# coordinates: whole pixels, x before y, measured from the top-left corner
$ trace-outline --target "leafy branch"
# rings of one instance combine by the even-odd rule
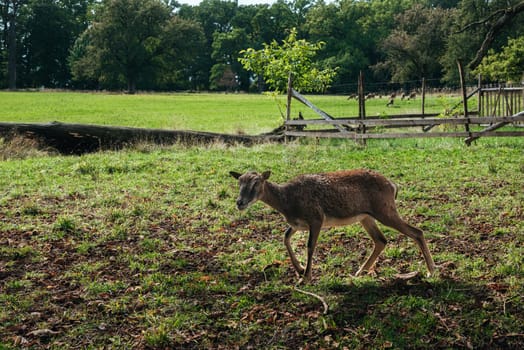
[[[274,40],[269,44],[265,43],[262,50],[257,50],[250,48],[240,51],[240,56],[239,61],[245,69],[254,72],[257,76],[262,76],[266,83],[277,93],[281,93],[286,91],[288,78],[291,73],[293,81],[293,86],[297,91],[308,92],[318,92],[323,91],[327,88],[334,78],[336,74],[336,69],[329,68],[323,69],[319,68],[313,61],[316,53],[324,47],[325,42],[310,43],[304,39],[297,39],[297,31],[294,27],[287,38],[280,44]]]

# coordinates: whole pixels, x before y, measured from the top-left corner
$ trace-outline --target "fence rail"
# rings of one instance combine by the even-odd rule
[[[381,126],[404,127],[411,127],[431,125],[439,125],[444,124],[457,125],[474,124],[479,125],[498,122],[511,123],[524,121],[524,112],[523,112],[513,116],[503,117],[472,117],[467,119],[463,118],[439,118],[409,119],[344,119],[344,118],[329,120],[320,119],[300,120],[291,120],[285,123],[288,125],[340,125],[355,128],[363,126],[370,127]]]
[[[509,137],[524,136],[524,132],[520,131],[493,131],[485,132],[481,131],[477,132],[436,132],[426,133],[422,135],[418,133],[351,133],[347,134],[342,137],[338,132],[320,131],[319,132],[313,131],[288,131],[285,136],[304,137],[329,138],[345,138],[354,140],[377,139],[415,138],[430,138],[457,137],[466,138],[466,140],[490,136]]]

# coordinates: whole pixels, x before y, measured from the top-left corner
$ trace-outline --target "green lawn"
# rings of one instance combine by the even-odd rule
[[[365,349],[395,348],[430,349],[519,349],[524,347],[524,138],[481,138],[468,148],[458,139],[369,140],[365,147],[343,140],[301,140],[283,144],[264,144],[248,147],[222,144],[160,147],[141,144],[135,148],[77,156],[61,156],[39,152],[28,152],[19,158],[11,151],[0,164],[0,349],[146,348]],[[272,169],[272,181],[283,182],[298,174],[365,167],[379,171],[399,185],[398,204],[400,215],[424,231],[440,274],[426,279],[424,261],[414,242],[392,230],[382,227],[389,242],[378,262],[374,276],[352,277],[371,249],[372,242],[358,224],[321,233],[314,261],[313,282],[300,288],[323,297],[330,309],[325,315],[320,300],[292,289],[297,281],[283,243],[284,219],[261,202],[240,213],[235,207],[237,183],[227,172]],[[150,125],[139,117],[152,100],[159,100],[155,123],[173,107],[170,102],[186,95],[127,95],[22,93],[14,96],[43,101],[92,97],[106,112],[87,109],[70,120],[57,118],[70,103],[48,120],[97,123],[117,117],[109,115],[115,105],[130,106],[129,101],[148,100],[136,105],[135,126]],[[239,115],[236,105],[276,107],[270,98],[252,95],[203,95],[187,95],[189,100],[207,96],[226,115]],[[39,121],[43,110],[10,105],[12,120]],[[302,262],[305,258],[306,234],[297,234],[292,241]],[[243,130],[256,133],[279,124],[278,112],[267,116],[270,123]],[[416,271],[421,273],[411,280],[398,279],[396,274]],[[211,123],[205,130],[227,131],[226,119],[222,127]],[[314,96],[319,102],[327,110],[329,97]],[[251,114],[242,121],[249,125],[258,115]],[[186,113],[196,116],[195,106]],[[2,101],[11,93],[0,93]]]
[[[44,122],[58,121],[68,123],[83,123],[137,127],[173,129],[252,134],[267,132],[283,123],[281,112],[285,113],[285,96],[274,97],[254,94],[215,94],[205,93],[183,94],[141,94],[133,95],[119,94],[64,92],[0,92],[0,121],[9,122]],[[349,100],[344,96],[332,96],[312,95],[306,97],[334,117],[358,116],[358,101]],[[421,99],[406,101],[396,100],[394,106],[386,108],[387,98],[369,99],[366,104],[366,112],[368,116],[383,116],[404,113],[421,113]],[[456,97],[434,95],[426,99],[426,113],[441,113],[450,108],[458,101]],[[319,118],[314,112],[294,99],[292,106],[292,116],[296,117],[300,111],[307,118]]]
[[[279,125],[281,120],[275,102],[269,97],[261,95],[235,94],[139,94],[135,95],[117,94],[64,92],[58,93],[0,92],[0,120],[16,122],[44,122],[57,121],[71,123],[83,123],[137,127],[218,131],[257,133],[261,130],[269,130]]]

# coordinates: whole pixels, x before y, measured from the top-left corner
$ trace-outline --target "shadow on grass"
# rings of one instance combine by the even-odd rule
[[[394,279],[388,280],[357,280],[348,284],[334,284],[328,287],[329,292],[339,296],[337,304],[331,309],[330,314],[335,325],[334,334],[343,337],[349,331],[358,345],[373,346],[383,345],[404,348],[502,348],[521,348],[524,340],[519,330],[519,318],[523,309],[517,305],[509,312],[495,291],[482,284],[476,284],[445,277],[441,277],[432,281],[421,278],[416,278],[409,280]]]

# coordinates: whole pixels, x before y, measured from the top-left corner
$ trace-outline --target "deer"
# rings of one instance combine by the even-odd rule
[[[328,228],[342,226],[360,222],[371,238],[374,244],[372,252],[354,275],[359,276],[365,271],[370,272],[387,244],[387,240],[375,221],[394,229],[414,240],[421,251],[430,276],[434,273],[436,268],[422,231],[404,221],[398,214],[395,202],[398,186],[379,173],[364,169],[357,169],[322,173],[300,175],[286,183],[279,184],[268,181],[272,171],[257,172],[251,171],[242,174],[230,170],[230,175],[239,181],[239,195],[236,201],[237,210],[244,210],[259,200],[281,213],[289,225],[284,234],[284,243],[293,266],[300,278],[299,283],[309,283],[312,278],[312,261],[320,231]],[[291,238],[296,231],[309,231],[307,243],[307,261],[305,269],[299,262],[291,246]]]

